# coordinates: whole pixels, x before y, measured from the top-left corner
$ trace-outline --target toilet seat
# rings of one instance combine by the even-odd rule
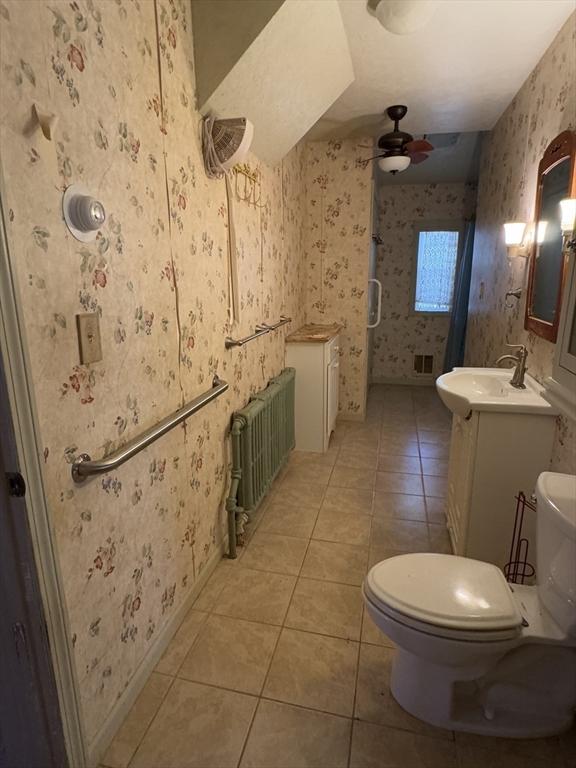
[[[496,566],[467,558],[443,554],[417,553],[390,558],[375,565],[368,574],[364,586],[365,595],[373,607],[396,621],[420,631],[443,637],[463,640],[488,641],[512,639],[521,632],[522,614],[503,574]]]

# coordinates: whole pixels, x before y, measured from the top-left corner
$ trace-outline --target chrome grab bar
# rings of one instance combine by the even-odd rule
[[[255,333],[249,336],[245,337],[241,339],[234,339],[229,336],[225,338],[225,348],[229,349],[233,347],[240,347],[260,336],[267,334],[271,330],[267,327],[261,326],[256,326]]]
[[[99,460],[92,460],[88,454],[80,454],[73,463],[71,470],[72,478],[75,483],[82,483],[88,476],[104,473],[113,470],[134,456],[187,418],[199,411],[210,402],[218,397],[229,388],[228,383],[220,379],[215,374],[212,388],[200,395],[166,418],[136,438],[127,443],[109,456]]]
[[[270,325],[271,324],[263,324],[263,328],[264,326],[270,330],[274,330],[292,321],[292,318],[283,316],[281,314],[280,319],[278,323]]]

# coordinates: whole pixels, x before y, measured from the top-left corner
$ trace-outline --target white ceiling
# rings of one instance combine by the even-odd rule
[[[306,137],[311,140],[350,135],[377,134],[389,127],[388,119],[378,119],[388,105],[404,103],[409,109],[401,127],[413,134],[482,131],[491,129],[537,63],[575,7],[574,0],[441,0],[430,23],[422,30],[411,35],[401,36],[388,32],[370,12],[375,0],[339,0],[356,76],[355,81],[325,114]]]

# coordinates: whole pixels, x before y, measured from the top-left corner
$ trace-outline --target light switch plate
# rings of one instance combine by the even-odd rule
[[[80,357],[80,363],[85,364],[94,363],[102,360],[102,349],[98,313],[85,313],[76,315]]]

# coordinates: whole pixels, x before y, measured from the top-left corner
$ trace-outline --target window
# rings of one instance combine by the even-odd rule
[[[456,228],[417,228],[417,251],[413,311],[419,313],[450,313],[452,306],[455,274],[458,255],[459,240],[460,230]]]

